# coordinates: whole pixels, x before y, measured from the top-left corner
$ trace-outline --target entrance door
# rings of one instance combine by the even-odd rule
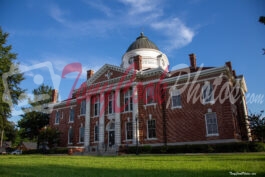
[[[109,147],[113,146],[115,143],[115,131],[109,131]]]

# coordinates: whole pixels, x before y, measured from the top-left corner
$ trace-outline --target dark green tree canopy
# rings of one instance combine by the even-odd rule
[[[264,142],[265,138],[265,117],[263,117],[263,113],[264,111],[259,112],[261,113],[250,114],[248,118],[250,125],[251,131],[252,129],[252,134],[254,138],[254,140],[256,140]]]
[[[31,111],[33,112],[24,113],[26,114],[22,115],[22,120],[21,118],[18,122],[18,125],[21,129],[21,134],[22,138],[27,138],[31,140],[37,140],[37,138],[41,129],[49,123],[49,115],[45,114],[41,112]]]
[[[32,92],[34,96],[33,98],[28,100],[31,107],[27,108],[24,109],[24,114],[20,117],[22,117],[20,121],[19,120],[18,125],[21,129],[21,134],[22,138],[27,138],[30,140],[38,140],[40,134],[40,130],[44,127],[49,124],[49,113],[47,109],[47,104],[50,103],[52,95],[52,88],[43,84],[38,87],[38,88],[33,90]]]
[[[20,87],[20,83],[24,80],[23,74],[19,72],[18,68],[19,64],[16,60],[17,55],[16,54],[11,52],[12,48],[12,46],[7,44],[7,39],[8,35],[9,34],[2,31],[1,26],[0,29],[0,120],[1,142],[1,146],[3,139],[4,135],[4,131],[9,123],[8,124],[8,119],[11,115],[12,108],[13,104],[17,104],[23,97],[24,90]]]

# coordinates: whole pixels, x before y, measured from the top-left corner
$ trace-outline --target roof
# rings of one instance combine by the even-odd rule
[[[129,46],[126,52],[127,52],[137,49],[143,48],[154,49],[159,50],[157,46],[145,36],[144,35],[142,32],[139,37],[137,37],[135,41]]]
[[[37,143],[35,142],[22,142],[22,146],[23,144],[25,148],[29,150],[30,149],[37,149]]]

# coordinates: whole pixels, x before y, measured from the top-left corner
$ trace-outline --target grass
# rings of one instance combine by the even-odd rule
[[[159,176],[168,177],[179,176],[183,177],[188,176],[201,176],[206,177],[231,176],[230,172],[236,173],[245,172],[244,176],[248,173],[255,173],[255,176],[265,176],[265,153],[244,153],[242,154],[208,154],[186,155],[141,155],[137,156],[133,155],[109,157],[83,156],[68,156],[64,155],[60,156],[30,155],[4,155],[0,156],[0,176],[7,177],[11,176],[13,177],[20,176],[57,177],[61,176],[65,177],[82,176],[87,176],[91,177],[95,176],[104,177],[112,176],[117,177],[130,176],[134,177],[139,176]]]

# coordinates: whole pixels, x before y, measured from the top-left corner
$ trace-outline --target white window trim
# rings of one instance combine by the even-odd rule
[[[181,95],[179,89],[175,89],[170,92],[171,100],[171,109],[178,109],[182,108]],[[180,96],[180,105],[177,106],[173,106],[173,96]],[[177,92],[178,95],[173,95],[173,92]]]
[[[214,104],[215,103],[214,98],[214,93],[213,84],[208,81],[205,81],[203,86],[202,89],[202,103],[205,104]],[[207,85],[211,85],[212,87],[211,100],[210,101],[206,101],[204,97],[204,90],[206,86],[207,88]]]
[[[145,96],[146,94],[146,101],[145,99],[146,105],[144,106],[150,106],[158,104],[155,102],[155,86],[150,86],[146,87],[146,89],[145,94],[146,92]],[[151,87],[153,88],[153,95],[154,93],[153,98],[154,102],[150,103],[148,103],[148,98],[147,100],[148,94],[147,95],[148,91],[148,88],[152,88]]]
[[[94,104],[93,105],[94,113],[93,117],[99,117],[100,111],[100,96],[98,95],[96,95]],[[95,107],[96,103],[98,105],[97,114],[95,114],[96,112],[95,111]]]
[[[125,134],[126,136],[125,141],[132,141],[133,140],[133,136],[131,139],[127,139],[127,131],[128,133],[127,128],[127,123],[131,123],[132,124],[132,122],[127,122],[129,121],[125,122],[125,128],[126,126],[125,130]],[[133,129],[132,132],[133,134]],[[134,125],[132,125],[132,126],[133,126]]]
[[[214,112],[209,112],[205,114],[205,119],[206,133],[206,137],[219,136],[218,124],[217,114]],[[217,129],[217,131],[218,133],[208,134],[208,129],[207,120],[207,116],[206,115],[208,114],[215,114]]]
[[[57,118],[57,114],[59,111],[57,109],[55,116],[55,123],[53,124],[58,125],[59,125],[60,121],[60,115],[58,119]],[[58,121],[58,122],[57,123],[57,121]]]
[[[73,123],[74,121],[75,114],[73,117],[73,120],[71,120],[71,115],[72,109],[74,111],[72,107],[69,109],[69,122],[67,123]]]
[[[114,101],[114,94],[112,91],[110,95],[108,95],[108,115],[111,115],[115,113],[114,110],[115,112],[114,108],[115,104],[114,106],[115,99]],[[109,103],[111,100],[112,107],[112,113],[109,112]],[[111,96],[111,99],[110,98]]]
[[[155,126],[156,124],[156,120],[154,119],[150,119],[152,120],[148,119],[147,122],[147,136],[146,140],[157,140],[157,136],[155,137],[149,138],[149,132],[148,125],[148,121],[154,120],[155,122]],[[156,129],[154,130],[156,131]],[[156,132],[156,133],[157,133],[158,132]]]
[[[83,141],[81,141],[81,128],[83,128],[84,130],[85,131],[84,126],[81,124],[81,126],[79,128],[79,142],[77,143],[81,144],[85,142]],[[86,133],[84,131],[84,134]],[[84,136],[84,140],[85,138],[85,136]]]
[[[86,114],[86,100],[83,100],[81,101],[81,105],[80,105],[80,115],[79,116],[84,116]],[[82,113],[82,107],[85,111],[84,113]],[[83,105],[84,104],[84,105]],[[84,107],[83,107],[84,106]]]
[[[131,105],[131,97],[133,102],[133,100],[132,95],[133,97],[133,91],[130,89],[129,89],[125,92],[124,93],[124,111],[123,112],[125,113],[134,111],[133,110],[133,106],[132,109],[130,105]],[[126,100],[127,97],[129,101],[128,102],[128,110],[125,110],[126,106],[125,103],[126,103],[125,99]],[[128,92],[128,96],[127,94]]]

